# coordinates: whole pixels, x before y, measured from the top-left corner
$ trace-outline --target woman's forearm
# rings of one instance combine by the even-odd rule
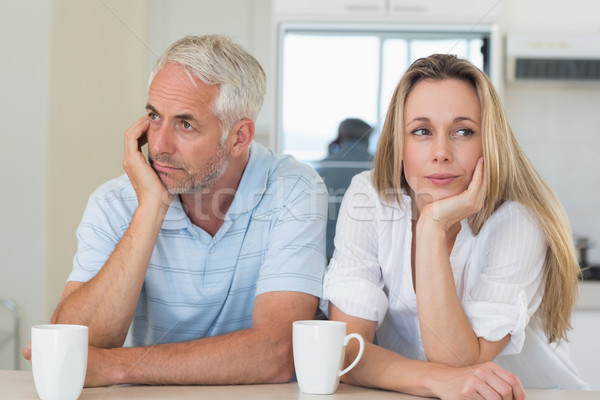
[[[450,251],[454,238],[448,239],[449,234],[455,236],[458,231],[448,232],[436,225],[436,221],[428,221],[420,220],[416,228],[415,286],[420,327],[423,343],[428,360],[438,362],[452,366],[461,367],[472,365],[480,361],[479,346],[479,341],[471,326],[459,300],[450,262]],[[459,224],[455,229],[461,229]]]
[[[360,361],[352,370],[342,377],[343,382],[359,386],[378,388],[427,397],[438,396],[433,389],[434,382],[431,378],[433,371],[444,367],[423,361],[407,359],[400,355],[384,348],[365,341],[365,350]],[[346,366],[352,362],[358,352],[358,344],[351,340],[346,351]]]

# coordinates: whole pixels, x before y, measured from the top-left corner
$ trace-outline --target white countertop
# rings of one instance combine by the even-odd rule
[[[423,399],[420,397],[380,390],[358,387],[345,384],[341,384],[334,395],[307,395],[300,392],[297,383],[286,384],[214,386],[120,386],[94,388],[85,388],[82,393],[80,399],[98,400],[165,399],[210,399],[269,400],[293,399],[300,400],[361,400],[365,399],[374,400],[410,400]],[[38,400],[31,372],[21,371],[0,371],[0,398],[15,400]],[[588,400],[600,398],[600,392],[543,390],[526,389],[527,400]]]

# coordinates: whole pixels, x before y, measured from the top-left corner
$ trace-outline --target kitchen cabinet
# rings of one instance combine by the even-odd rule
[[[497,0],[458,0],[451,2],[443,0],[307,0],[273,0],[273,12],[275,16],[284,19],[309,19],[313,20],[340,19],[373,20],[371,21],[418,23],[426,22],[437,23],[468,23],[473,24],[497,22],[500,16],[502,3]]]
[[[509,32],[525,32],[580,33],[597,33],[600,29],[600,20],[598,16],[600,12],[600,2],[587,0],[552,1],[544,0],[534,0],[520,1],[513,0],[504,2],[503,23]]]
[[[386,8],[386,0],[304,0],[300,1],[296,0],[275,0],[273,3],[273,10],[274,14],[279,15],[291,14],[292,15],[313,15],[317,14],[322,15],[349,15],[347,16],[357,15],[384,16]]]
[[[388,13],[391,19],[410,22],[430,22],[453,23],[474,23],[497,22],[501,13],[501,3],[497,0],[459,0],[455,1],[437,0],[390,0]]]

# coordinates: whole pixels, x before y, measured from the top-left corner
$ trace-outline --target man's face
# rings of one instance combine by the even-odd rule
[[[169,63],[158,72],[151,83],[149,90],[147,109],[150,122],[148,133],[149,159],[152,166],[169,192],[173,194],[193,193],[212,189],[227,169],[228,157],[226,145],[221,139],[223,131],[218,118],[209,110],[218,92],[216,85],[207,85],[195,78],[193,83],[186,72],[179,66]]]

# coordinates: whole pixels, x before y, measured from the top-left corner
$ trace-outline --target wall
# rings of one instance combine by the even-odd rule
[[[145,113],[145,77],[143,73],[146,59],[146,6],[144,0],[128,1],[109,0],[99,1],[54,0],[52,4],[48,152],[48,183],[47,266],[48,270],[46,311],[49,318],[59,300],[67,278],[72,268],[72,261],[76,246],[75,232],[90,193],[104,181],[122,174],[122,133],[138,118]]]
[[[146,6],[143,0],[122,2],[115,0],[94,1],[58,0],[31,0],[16,2],[3,0],[0,16],[0,84],[1,156],[0,181],[3,187],[0,206],[3,213],[0,231],[0,253],[3,257],[0,267],[0,297],[10,297],[16,302],[22,312],[20,346],[28,344],[30,325],[47,322],[59,299],[72,266],[72,259],[76,246],[75,231],[89,195],[100,183],[122,173],[122,134],[134,120],[145,112],[145,66]],[[0,348],[0,368],[12,368],[12,353]],[[22,359],[19,367],[28,368],[29,364]],[[0,330],[6,326],[6,319],[1,319]]]
[[[50,10],[50,0],[27,0],[22,2],[3,1],[0,14],[0,141],[0,180],[1,184],[0,207],[2,214],[0,228],[0,297],[12,298],[20,308],[22,315],[20,346],[26,344],[29,337],[28,327],[45,321],[46,270],[45,265],[46,188],[47,177],[46,173],[47,119],[49,33],[50,27],[47,16]],[[0,369],[13,368],[13,342],[0,350]],[[0,330],[9,327],[8,313],[1,313]]]
[[[600,83],[538,82],[517,82],[505,85],[504,92],[505,105],[513,128],[521,144],[535,166],[556,193],[566,210],[575,235],[590,237],[596,244],[589,253],[589,262],[600,263],[600,179],[597,166],[597,154],[600,147],[600,114],[597,109],[600,104]],[[600,22],[597,17],[600,13],[600,3],[586,0],[533,0],[525,2],[512,0],[505,2],[502,24],[505,32],[600,33]]]

